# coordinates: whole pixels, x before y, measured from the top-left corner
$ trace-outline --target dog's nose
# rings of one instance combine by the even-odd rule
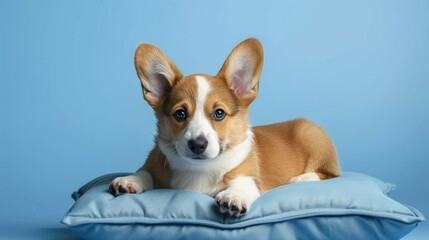
[[[191,151],[197,155],[202,153],[206,150],[208,143],[207,139],[203,136],[200,136],[195,139],[192,139],[188,141],[188,146]]]

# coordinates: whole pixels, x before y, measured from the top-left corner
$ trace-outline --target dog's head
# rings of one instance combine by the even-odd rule
[[[234,48],[216,76],[210,76],[202,74],[196,74],[185,77],[165,54],[153,45],[143,44],[138,47],[135,54],[135,66],[142,85],[144,98],[154,109],[158,122],[158,132],[157,141],[161,149],[172,164],[178,167],[183,163],[188,163],[181,166],[195,165],[199,166],[209,162],[218,160],[230,151],[246,151],[235,148],[241,144],[250,141],[252,137],[249,128],[247,112],[248,106],[256,97],[258,90],[258,84],[263,64],[263,52],[261,44],[255,39],[247,39]]]

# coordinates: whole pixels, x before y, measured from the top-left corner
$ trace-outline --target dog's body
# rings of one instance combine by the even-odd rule
[[[234,216],[242,216],[249,208],[253,201],[263,193],[275,187],[293,182],[316,181],[338,176],[340,171],[334,147],[331,141],[321,128],[305,119],[301,119],[270,125],[250,128],[248,117],[248,107],[257,95],[259,78],[262,70],[263,52],[260,43],[254,39],[248,39],[237,46],[230,54],[216,77],[200,74],[183,77],[174,64],[157,48],[148,44],[140,45],[136,52],[135,61],[137,72],[142,83],[144,97],[153,108],[158,120],[158,134],[155,140],[156,145],[149,155],[145,164],[136,174],[115,179],[110,186],[110,191],[115,195],[126,193],[140,193],[155,188],[172,188],[185,189],[203,193],[215,197],[221,211]]]

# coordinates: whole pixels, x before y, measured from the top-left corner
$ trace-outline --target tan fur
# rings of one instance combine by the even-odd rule
[[[179,109],[185,109],[191,119],[194,113],[197,88],[196,77],[203,76],[207,81],[211,89],[204,104],[204,112],[212,127],[216,132],[221,143],[221,151],[233,151],[235,147],[244,141],[249,128],[248,107],[257,95],[263,62],[263,52],[262,47],[257,39],[248,39],[237,46],[228,57],[217,76],[210,76],[201,74],[184,77],[167,56],[154,46],[147,44],[140,45],[136,51],[135,59],[136,69],[142,84],[144,97],[153,108],[157,118],[158,135],[157,139],[169,143],[176,141],[187,126],[188,121],[179,122],[174,119],[173,115]],[[246,159],[237,166],[225,173],[217,184],[219,189],[225,188],[230,181],[240,176],[248,176],[253,177],[261,193],[281,185],[288,184],[292,178],[307,172],[315,172],[322,180],[340,175],[340,170],[335,150],[332,142],[325,132],[317,125],[304,119],[297,119],[291,121],[251,128],[254,135],[254,144]],[[154,188],[171,188],[171,179],[176,170],[171,168],[170,162],[160,149],[157,141],[156,146],[150,153],[145,164],[140,170],[144,170],[150,173],[153,179]],[[223,109],[227,116],[221,121],[212,120],[212,112],[219,108]],[[243,86],[235,82],[237,76],[249,79]],[[240,69],[237,62],[246,62],[245,69]]]
[[[305,119],[297,119],[291,121],[263,126],[259,126],[252,129],[255,134],[255,140],[254,153],[244,162],[225,176],[224,181],[235,178],[232,175],[250,174],[257,179],[258,186],[262,193],[275,187],[289,183],[291,178],[306,172],[316,172],[322,180],[340,175],[340,171],[336,154],[333,144],[329,138],[321,128]]]

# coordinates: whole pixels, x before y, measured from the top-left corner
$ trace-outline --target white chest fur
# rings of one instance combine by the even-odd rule
[[[219,181],[223,178],[223,173],[219,172],[191,171],[183,171],[179,170],[174,172],[173,173],[171,181],[171,185],[173,188],[184,189],[188,190],[202,193],[213,197],[221,190],[221,186],[218,185]]]

